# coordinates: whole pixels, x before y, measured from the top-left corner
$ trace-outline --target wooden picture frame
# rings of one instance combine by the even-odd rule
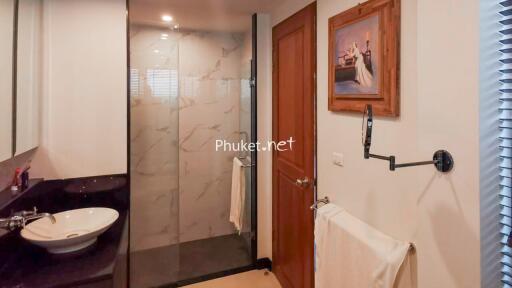
[[[328,107],[329,111],[340,111],[363,112],[366,104],[372,104],[375,115],[384,116],[398,117],[400,104],[399,97],[399,74],[400,56],[399,52],[400,38],[400,0],[371,0],[329,18],[329,40]]]

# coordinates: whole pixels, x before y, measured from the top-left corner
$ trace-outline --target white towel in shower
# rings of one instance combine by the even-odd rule
[[[408,253],[411,244],[393,239],[370,226],[333,204],[328,204],[319,208],[315,222],[316,265],[315,278],[315,288],[393,288],[398,272]]]
[[[243,218],[245,206],[245,173],[244,169],[243,164],[236,156],[233,160],[232,180],[231,193],[230,220],[234,225],[239,234],[242,232],[243,224]]]

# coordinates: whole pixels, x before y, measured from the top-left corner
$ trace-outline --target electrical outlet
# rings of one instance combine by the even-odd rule
[[[344,155],[342,153],[338,153],[336,152],[332,154],[332,158],[333,164],[339,166],[343,167],[344,165]]]

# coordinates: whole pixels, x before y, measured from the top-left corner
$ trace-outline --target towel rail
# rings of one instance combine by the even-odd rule
[[[317,210],[319,208],[319,204],[325,204],[323,205],[330,203],[330,201],[328,197],[327,196],[314,202],[314,204],[309,208],[312,210]]]
[[[325,205],[331,202],[327,196],[314,202],[314,204],[309,208],[312,210],[316,210],[320,209],[319,204],[321,204]],[[416,251],[416,246],[414,242],[409,242],[410,245],[409,246],[408,252],[413,253],[417,252]]]
[[[243,160],[248,160],[249,157],[245,156],[241,157],[235,157],[238,158],[242,163],[242,167],[245,168],[256,166],[252,163],[248,164],[245,164]]]

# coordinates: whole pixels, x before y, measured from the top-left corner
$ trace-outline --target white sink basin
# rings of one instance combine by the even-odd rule
[[[110,228],[119,217],[119,213],[115,210],[108,208],[86,208],[82,209],[71,210],[53,214],[56,220],[54,225],[49,218],[42,218],[28,224],[20,233],[23,238],[36,245],[46,248],[50,253],[59,254],[81,250],[95,243],[98,236]]]

